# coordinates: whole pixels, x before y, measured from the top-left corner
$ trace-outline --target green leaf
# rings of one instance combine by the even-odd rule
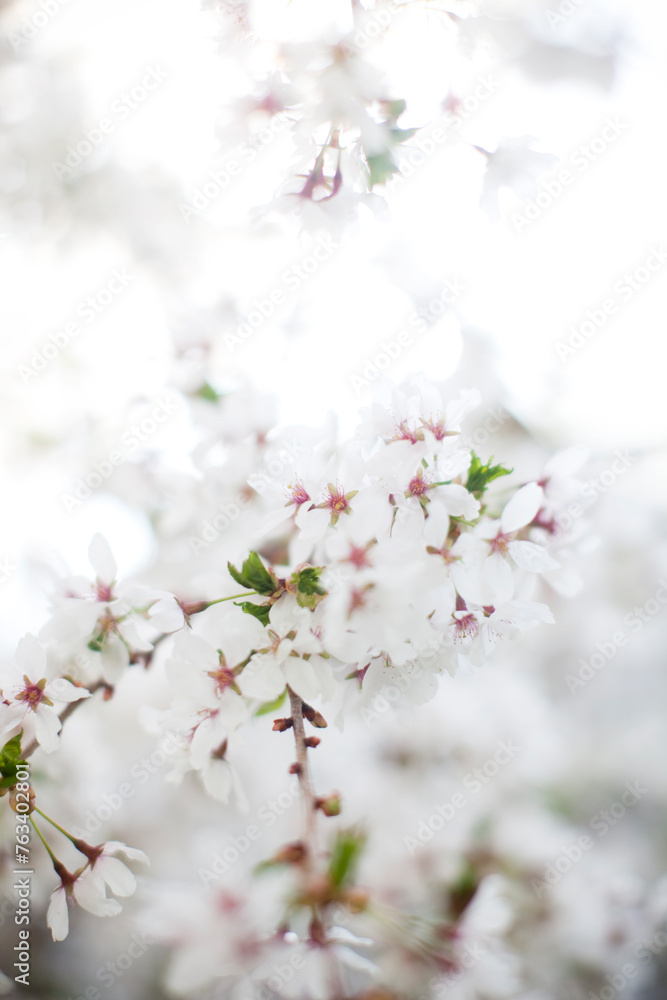
[[[419,128],[414,128],[402,129],[395,127],[390,130],[390,135],[394,143],[401,143],[406,141],[415,136],[420,130]]]
[[[247,601],[245,602],[232,602],[237,606],[241,607],[244,612],[255,617],[266,627],[269,623],[269,617],[270,605],[258,605]]]
[[[319,578],[324,567],[307,566],[294,573],[290,579],[289,584],[291,590],[296,590],[297,602],[300,607],[307,607],[312,611],[328,592],[320,585]]]
[[[365,836],[352,829],[339,831],[334,843],[329,860],[329,874],[331,881],[335,887],[339,887],[354,880],[356,866],[365,843]]]
[[[386,151],[378,154],[367,156],[367,160],[370,176],[370,183],[371,187],[386,182],[387,179],[400,170],[390,153]]]
[[[23,729],[20,732],[9,740],[0,751],[0,761],[7,760],[15,762],[19,762],[21,757],[21,741],[23,733]]]
[[[220,401],[223,397],[223,394],[217,392],[206,380],[195,392],[194,395],[209,402],[216,403]]]
[[[228,569],[234,580],[242,586],[263,595],[270,595],[279,589],[278,581],[272,570],[266,568],[257,552],[251,551],[248,557],[244,562],[240,572],[229,562]]]
[[[395,123],[405,110],[406,108],[406,101],[403,99],[396,99],[389,102],[388,107],[390,120]]]
[[[511,474],[514,470],[506,468],[501,465],[491,465],[493,457],[484,465],[473,450],[466,485],[467,490],[474,494],[483,494],[490,483],[494,480],[500,477]]]
[[[12,788],[17,782],[17,770],[19,766],[25,763],[21,758],[21,740],[24,732],[21,729],[20,733],[10,739],[3,747],[0,751],[0,788]]]
[[[255,715],[258,717],[277,711],[281,706],[285,700],[287,692],[286,688],[277,698],[272,701],[265,703],[256,711]]]
[[[459,877],[450,890],[450,907],[453,917],[458,921],[474,897],[477,892],[480,881],[480,876],[471,862],[467,860],[464,868]]]

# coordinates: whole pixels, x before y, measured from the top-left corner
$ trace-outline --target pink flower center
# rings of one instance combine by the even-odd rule
[[[370,567],[372,565],[368,555],[368,548],[352,545],[348,555],[345,560],[346,561],[352,563],[358,570]]]
[[[423,439],[423,432],[419,429],[416,430],[411,428],[406,420],[396,424],[396,432],[393,438],[389,439],[391,441],[407,440],[414,444]]]
[[[508,549],[508,542],[511,540],[509,535],[499,532],[497,536],[490,541],[490,548],[492,553],[498,553],[505,554]]]
[[[541,528],[546,531],[551,535],[556,535],[560,529],[554,518],[548,518],[544,510],[540,510],[533,520],[532,525]]]
[[[27,704],[27,707],[35,711],[41,702],[44,701],[48,704],[53,704],[44,694],[44,690],[46,683],[45,679],[40,680],[37,684],[33,684],[28,676],[24,675],[25,688],[16,695],[16,700]]]
[[[345,511],[349,506],[349,502],[341,487],[334,487],[330,486],[327,490],[324,496],[324,506],[328,507],[334,514],[339,514]]]
[[[424,496],[427,491],[430,487],[430,485],[424,477],[424,473],[420,470],[410,481],[408,489],[409,494],[416,497]]]
[[[459,641],[468,637],[475,637],[479,631],[479,627],[475,616],[471,611],[456,617],[462,613],[455,613],[454,638]]]
[[[348,618],[356,611],[364,607],[367,603],[367,598],[365,594],[365,589],[363,590],[353,588],[350,596],[350,600],[348,612]]]
[[[311,499],[304,486],[302,481],[297,480],[295,484],[289,484],[287,489],[288,503],[293,504],[298,507]]]
[[[234,684],[235,680],[234,674],[230,670],[222,666],[215,671],[209,671],[207,675],[215,681],[218,695],[222,695],[226,688]]]
[[[432,433],[436,440],[441,441],[447,436],[445,428],[444,418],[437,419],[433,418],[427,421],[422,421],[424,427]]]
[[[103,582],[98,579],[96,582],[96,590],[97,600],[104,603],[107,603],[113,600],[113,595],[112,586]]]

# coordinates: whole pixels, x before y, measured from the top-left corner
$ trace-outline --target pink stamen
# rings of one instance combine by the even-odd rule
[[[287,490],[288,504],[294,503],[293,504],[298,507],[311,499],[304,486],[302,480],[297,480],[295,484],[289,484]]]
[[[429,483],[424,477],[424,473],[420,470],[411,480],[409,484],[408,491],[412,496],[420,497],[424,495],[430,487]]]
[[[491,552],[505,554],[508,550],[508,544],[511,539],[510,536],[499,532],[497,536],[490,541]]]
[[[465,638],[478,636],[479,631],[479,627],[474,614],[470,612],[455,619],[454,632],[455,641],[459,641]]]
[[[394,437],[388,440],[392,441],[407,440],[414,444],[423,439],[423,432],[420,430],[414,430],[408,426],[408,422],[405,420],[396,424],[396,433]]]
[[[344,512],[349,506],[349,502],[341,487],[332,487],[330,486],[325,494],[324,505],[330,509],[333,514],[339,514]]]
[[[96,582],[96,592],[98,601],[105,603],[107,603],[113,600],[113,595],[112,586],[103,582],[98,579]]]

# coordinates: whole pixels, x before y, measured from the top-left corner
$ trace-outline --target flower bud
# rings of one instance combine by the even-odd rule
[[[273,731],[282,732],[288,731],[293,725],[293,720],[290,718],[282,718],[274,720],[273,726]]]
[[[28,815],[34,811],[35,805],[35,794],[34,790],[31,786],[28,793],[29,806],[27,814],[23,808],[25,804],[25,793],[21,793],[21,799],[18,803],[23,807],[19,810],[17,808],[17,793],[16,788],[11,788],[9,791],[9,803],[12,810],[24,815]]]
[[[327,797],[319,798],[315,799],[314,808],[322,811],[324,815],[330,817],[339,815],[341,811],[341,799],[339,793],[335,792]]]
[[[304,702],[302,705],[302,710],[304,718],[308,720],[315,728],[327,728],[327,722],[321,714],[311,706]]]

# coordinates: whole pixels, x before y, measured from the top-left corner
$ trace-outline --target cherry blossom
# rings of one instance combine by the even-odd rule
[[[21,727],[28,734],[34,732],[35,738],[45,752],[50,753],[59,747],[59,734],[62,727],[57,708],[58,704],[75,702],[90,696],[89,692],[81,687],[76,687],[64,677],[47,680],[48,669],[46,652],[33,635],[29,634],[19,642],[16,654],[17,665],[7,663],[0,665],[0,691],[7,706],[0,734],[6,734]]]

